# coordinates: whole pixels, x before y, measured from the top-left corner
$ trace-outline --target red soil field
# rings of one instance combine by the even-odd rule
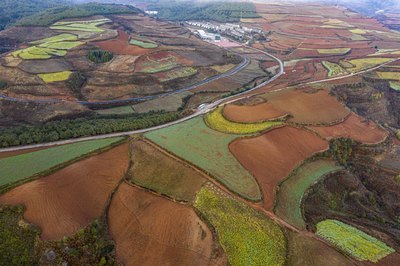
[[[310,127],[317,132],[323,137],[329,139],[343,137],[351,138],[359,142],[366,144],[374,144],[379,143],[385,140],[387,136],[387,132],[377,126],[374,122],[370,121],[363,121],[360,117],[353,113],[343,122],[339,124],[333,126],[321,127]]]
[[[289,121],[304,124],[319,125],[335,123],[344,119],[350,114],[350,111],[345,108],[342,104],[337,101],[335,97],[329,95],[328,91],[324,90],[320,90],[314,93],[309,93],[304,90],[283,90],[283,91],[268,93],[263,96],[265,98],[278,109],[293,116]]]
[[[294,168],[300,164],[306,159],[310,157],[314,154],[325,150],[329,147],[328,142],[318,137],[313,133],[302,129],[287,126],[285,127],[272,130],[260,136],[252,138],[244,138],[236,140],[230,144],[229,149],[245,168],[253,174],[256,178],[261,187],[263,193],[264,209],[272,209],[275,198],[276,188],[280,181],[287,177]]]
[[[250,106],[248,105],[239,105],[229,104],[225,106],[223,110],[223,114],[227,119],[235,122],[248,123],[255,123],[278,118],[282,117],[287,114],[276,108],[271,104],[267,102],[259,104]]]
[[[111,203],[108,216],[109,226],[110,233],[116,244],[116,254],[119,261],[125,265],[226,265],[226,256],[221,252],[221,248],[214,243],[212,234],[204,222],[200,220],[192,208],[182,204],[176,203],[144,191],[123,182],[119,188]]]
[[[86,226],[101,215],[103,210],[112,191],[123,176],[128,167],[129,161],[128,144],[126,143],[102,153],[80,161],[50,175],[20,186],[8,192],[0,197],[0,203],[15,205],[23,205],[27,208],[23,217],[29,222],[38,225],[42,231],[41,238],[47,240],[57,240],[61,239],[65,236],[69,236]]]
[[[147,49],[143,48],[133,45],[129,44],[129,35],[124,31],[118,31],[118,36],[116,39],[106,40],[108,41],[94,42],[93,44],[99,47],[104,50],[112,52],[119,55],[142,55],[147,53],[150,51],[154,51],[154,49]]]

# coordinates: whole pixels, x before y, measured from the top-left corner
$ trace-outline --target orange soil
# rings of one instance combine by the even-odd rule
[[[297,123],[308,124],[312,124],[316,125],[333,123],[341,120],[345,118],[349,115],[350,111],[345,108],[342,104],[337,101],[335,97],[329,95],[328,91],[324,90],[321,90],[315,93],[309,93],[299,90],[286,90],[278,92],[265,94],[265,98],[278,109],[293,116],[289,121]]]
[[[277,109],[271,104],[268,102],[263,103],[251,106],[243,105],[238,105],[230,104],[225,106],[223,110],[223,114],[227,119],[235,122],[248,123],[254,123],[274,119],[281,117],[287,114]]]
[[[112,52],[119,55],[142,55],[154,50],[155,49],[147,49],[143,48],[133,45],[129,44],[129,35],[124,31],[118,31],[118,36],[116,39],[106,40],[108,41],[94,42],[93,44],[99,47],[104,50]]]
[[[214,252],[219,247],[214,244],[212,234],[204,222],[201,221],[192,208],[182,204],[176,203],[154,195],[124,183],[119,188],[112,200],[108,215],[109,229],[110,233],[116,244],[116,254],[121,263],[125,265],[195,265],[226,264],[226,257],[221,253],[216,258]]]
[[[41,238],[47,240],[57,240],[61,239],[65,236],[70,236],[80,229],[90,224],[94,219],[99,217],[102,213],[110,194],[124,174],[128,167],[129,161],[128,144],[126,143],[105,152],[80,161],[50,175],[20,186],[8,192],[0,197],[0,203],[15,205],[23,205],[27,208],[23,216],[26,220],[39,226],[42,231]]]
[[[252,173],[256,178],[261,187],[264,198],[264,208],[268,210],[273,207],[277,185],[281,181],[304,160],[310,157],[314,154],[328,149],[328,142],[321,139],[314,134],[305,130],[287,126],[286,127],[275,129],[260,136],[252,138],[245,138],[239,139],[231,143],[229,147],[231,151],[244,167]]]
[[[323,137],[329,139],[343,137],[351,138],[359,142],[366,144],[375,144],[384,141],[387,136],[387,132],[378,127],[374,122],[368,121],[364,121],[358,116],[353,113],[343,122],[337,125],[324,127],[310,127],[317,132]]]

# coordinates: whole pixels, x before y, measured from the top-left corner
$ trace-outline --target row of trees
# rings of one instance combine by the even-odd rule
[[[19,145],[27,145],[37,143],[49,142],[72,138],[90,136],[141,129],[150,127],[170,122],[180,118],[182,114],[178,113],[153,112],[146,114],[140,114],[117,116],[98,116],[68,120],[51,121],[39,126],[21,126],[12,128],[2,129],[0,136],[0,147],[7,147]]]

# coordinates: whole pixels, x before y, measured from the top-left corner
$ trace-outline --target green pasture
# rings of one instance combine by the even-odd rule
[[[134,45],[142,48],[151,49],[157,48],[158,46],[157,44],[150,42],[146,42],[134,39],[130,39],[129,43],[132,45]]]

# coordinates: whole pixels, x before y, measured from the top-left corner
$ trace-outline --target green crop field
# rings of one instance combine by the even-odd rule
[[[353,66],[348,68],[347,69],[347,70],[354,73],[360,71],[367,69],[369,69],[388,62],[392,61],[394,59],[388,58],[358,58],[360,59],[355,59],[347,61],[348,62],[344,61],[344,62],[348,63]]]
[[[223,115],[222,110],[223,112],[223,107],[219,107],[211,112],[205,115],[205,120],[206,124],[211,128],[218,131],[229,134],[235,134],[244,135],[257,133],[265,130],[280,126],[284,124],[283,122],[271,121],[264,122],[258,123],[242,123],[232,122],[226,119]]]
[[[38,75],[43,81],[47,83],[58,82],[68,80],[72,73],[71,71],[63,71],[61,72],[50,73],[42,74],[38,74]]]
[[[157,44],[150,42],[146,42],[134,39],[130,39],[129,43],[133,45],[138,46],[142,48],[151,49],[157,48],[158,46]]]
[[[334,48],[332,49],[317,49],[318,53],[322,54],[333,55],[331,54],[338,55],[343,55],[349,53],[351,50],[351,48]]]
[[[122,140],[124,138],[110,138],[108,139],[104,139],[81,142],[55,147],[11,157],[0,159],[0,187],[9,184],[20,181],[24,179],[40,173],[84,155],[105,147]]]
[[[328,77],[334,77],[340,75],[348,74],[348,72],[339,65],[328,61],[323,61],[322,64],[328,71]]]
[[[46,43],[39,45],[39,47],[43,47],[53,49],[68,50],[76,47],[84,43],[80,41],[59,41],[61,42],[56,42]]]
[[[317,230],[316,234],[330,242],[344,252],[361,261],[366,261],[377,262],[381,259],[396,251],[379,240],[351,226],[336,220],[325,220],[317,223]]]
[[[400,82],[396,81],[390,81],[389,84],[390,84],[390,88],[391,88],[396,91],[400,91]]]
[[[164,71],[166,71],[178,66],[178,62],[177,64],[176,59],[174,56],[169,56],[158,60],[154,60],[147,58],[147,60],[141,64],[140,68],[140,72],[148,73],[152,74]]]
[[[105,31],[97,26],[107,23],[111,21],[108,19],[100,19],[98,20],[79,21],[61,22],[57,22],[50,26],[50,29],[56,30],[69,31],[74,31],[93,32],[101,32]]]
[[[342,169],[341,167],[335,165],[334,161],[324,160],[318,160],[307,164],[306,164],[297,169],[294,173],[281,183],[278,191],[275,209],[275,213],[280,217],[292,225],[300,229],[305,229],[305,223],[303,219],[301,206],[303,195],[312,184],[316,182],[322,177],[327,174]]]
[[[146,133],[145,137],[180,157],[194,164],[213,176],[231,190],[246,198],[257,201],[261,200],[261,193],[255,178],[246,170],[241,165],[230,152],[228,146],[237,136],[226,134],[212,130],[205,125],[202,117],[198,117],[188,121],[152,132]]]
[[[212,225],[216,232],[219,240],[228,257],[229,263],[236,266],[243,265],[243,266],[252,265],[284,265],[286,258],[286,242],[284,234],[281,228],[274,222],[261,213],[256,211],[248,206],[224,195],[215,188],[204,186],[197,195],[194,206],[201,212],[208,223]]]
[[[31,44],[35,44],[33,45],[40,44],[49,43],[67,41],[74,41],[78,40],[77,36],[72,34],[67,33],[65,34],[61,34],[51,37],[43,39],[36,41],[31,42]]]
[[[379,77],[379,78],[387,80],[391,80],[400,81],[400,72],[377,72],[377,74]]]
[[[164,72],[158,74],[157,77],[161,82],[164,82],[172,80],[179,78],[182,78],[191,76],[197,73],[197,71],[195,68],[189,67],[179,67],[181,68],[177,68]]]

